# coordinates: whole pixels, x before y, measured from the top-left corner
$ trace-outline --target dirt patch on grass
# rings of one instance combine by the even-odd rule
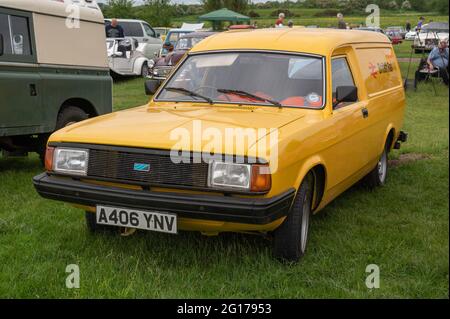
[[[431,157],[430,155],[422,153],[405,153],[407,154],[402,154],[396,159],[389,160],[389,166],[391,167],[395,167],[413,162],[421,160],[430,159]]]

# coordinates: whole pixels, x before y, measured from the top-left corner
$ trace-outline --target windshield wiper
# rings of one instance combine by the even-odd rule
[[[203,99],[209,103],[209,104],[213,104],[213,100],[210,98],[202,95],[190,90],[184,88],[174,87],[166,87],[165,90],[177,92],[193,97],[197,97]]]
[[[281,107],[282,107],[282,104],[280,102],[272,100],[262,97],[240,90],[226,89],[217,89],[218,93],[233,94],[243,96],[262,101],[267,102],[276,106]]]

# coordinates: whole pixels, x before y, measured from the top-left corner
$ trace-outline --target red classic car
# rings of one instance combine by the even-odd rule
[[[170,73],[173,68],[190,49],[198,43],[204,39],[216,33],[214,32],[193,32],[181,36],[176,43],[175,48],[171,45],[167,47],[169,53],[163,57],[155,58],[154,65],[150,73],[150,78],[161,80],[165,80]]]

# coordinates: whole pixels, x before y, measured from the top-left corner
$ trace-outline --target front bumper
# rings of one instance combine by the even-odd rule
[[[94,207],[100,205],[135,208],[135,209],[152,210],[176,213],[179,217],[197,219],[262,225],[267,224],[287,215],[296,192],[293,188],[281,194],[271,198],[240,198],[227,196],[187,194],[183,193],[155,192],[143,190],[133,190],[110,186],[96,185],[69,178],[63,178],[43,173],[33,178],[33,183],[37,191],[42,197],[76,204]]]

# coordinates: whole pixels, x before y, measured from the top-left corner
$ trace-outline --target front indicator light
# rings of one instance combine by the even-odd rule
[[[269,172],[269,167],[266,165],[252,165],[251,189],[252,192],[266,192],[270,190],[271,186],[271,175]]]
[[[48,147],[46,148],[45,159],[45,169],[48,171],[52,171],[53,169],[53,162],[54,152],[55,148],[53,147]]]

